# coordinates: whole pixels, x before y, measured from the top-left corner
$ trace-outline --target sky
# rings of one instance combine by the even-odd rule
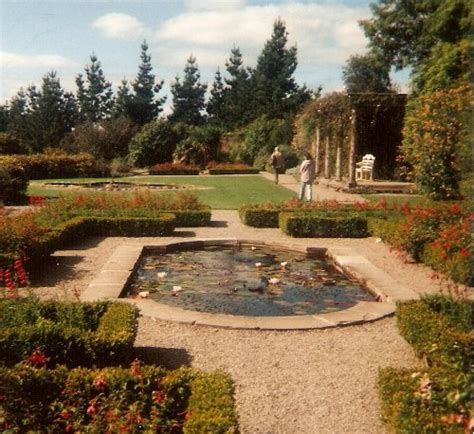
[[[187,58],[192,54],[196,57],[202,80],[211,87],[217,67],[225,75],[225,63],[233,46],[241,48],[244,66],[253,67],[265,43],[271,36],[274,21],[280,17],[285,23],[288,32],[289,46],[296,45],[298,52],[298,66],[295,72],[296,81],[313,89],[322,86],[323,93],[343,89],[342,68],[350,55],[366,53],[367,40],[357,21],[371,17],[369,1],[358,0],[89,0],[0,0],[0,104],[15,95],[21,87],[25,88],[31,84],[40,85],[42,77],[49,71],[56,71],[65,90],[76,92],[75,78],[90,61],[90,55],[94,53],[101,63],[105,77],[117,88],[122,79],[133,80],[136,76],[140,62],[140,47],[143,40],[147,40],[154,75],[165,82],[159,96],[168,95],[165,111],[171,106],[170,85],[177,75],[182,77]],[[405,90],[408,80],[407,72],[393,74],[392,80]]]

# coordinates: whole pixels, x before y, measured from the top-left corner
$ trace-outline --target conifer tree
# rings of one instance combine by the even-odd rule
[[[163,85],[163,81],[155,82],[155,76],[152,72],[151,57],[148,53],[148,45],[144,40],[141,47],[141,53],[140,57],[142,62],[139,66],[138,74],[136,80],[132,83],[134,94],[131,98],[130,115],[133,121],[141,125],[145,124],[156,118],[162,110],[162,106],[167,97],[156,98]]]
[[[216,126],[223,127],[225,123],[225,90],[223,80],[219,68],[218,68],[215,74],[213,85],[210,91],[210,97],[206,107],[209,120],[209,123]]]
[[[124,116],[131,117],[130,111],[132,99],[132,95],[130,91],[130,87],[126,79],[122,79],[117,91],[116,97],[114,103],[113,115],[118,116]]]
[[[76,79],[76,84],[78,88],[77,93],[77,98],[79,110],[80,120],[87,120],[96,122],[109,117],[113,106],[113,94],[111,82],[106,81],[100,62],[95,54],[90,55],[91,64],[85,67],[86,78],[84,79],[83,75],[79,74]]]
[[[271,38],[267,40],[261,53],[258,58],[256,67],[254,73],[255,87],[255,105],[259,111],[257,115],[266,115],[272,118],[281,118],[285,113],[297,110],[304,99],[310,99],[311,93],[304,88],[300,89],[294,79],[293,74],[297,66],[297,50],[296,45],[287,49],[288,35],[284,22],[280,19],[275,21]]]
[[[202,112],[205,107],[205,96],[207,85],[201,83],[199,69],[194,56],[190,55],[184,69],[184,77],[182,82],[177,75],[175,82],[171,84],[171,88],[173,107],[173,113],[169,116],[169,120],[173,122],[182,122],[191,125],[201,125],[204,119]]]

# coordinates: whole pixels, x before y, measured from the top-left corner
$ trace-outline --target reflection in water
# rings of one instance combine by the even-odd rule
[[[348,308],[359,301],[374,301],[374,298],[361,288],[359,284],[338,271],[327,260],[311,259],[297,252],[279,251],[268,248],[216,246],[197,250],[191,250],[168,253],[160,255],[147,255],[141,258],[140,266],[130,286],[130,293],[133,298],[139,291],[150,291],[150,298],[165,304],[202,312],[255,316],[275,316],[304,315],[335,311]],[[182,289],[177,293],[176,286]]]

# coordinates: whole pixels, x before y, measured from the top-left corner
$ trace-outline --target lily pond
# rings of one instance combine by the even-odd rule
[[[147,254],[141,257],[139,266],[133,277],[127,293],[129,297],[146,297],[168,305],[201,312],[254,316],[276,316],[309,315],[341,310],[351,307],[359,301],[375,301],[374,297],[364,290],[357,281],[351,279],[341,272],[328,260],[309,258],[304,254],[299,252],[251,246],[212,246],[197,250],[183,250],[160,254]]]

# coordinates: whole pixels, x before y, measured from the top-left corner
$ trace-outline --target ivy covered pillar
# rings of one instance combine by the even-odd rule
[[[351,110],[351,119],[350,138],[349,161],[349,170],[348,187],[353,188],[357,186],[357,183],[355,177],[356,162],[357,138],[357,112],[354,106]]]
[[[314,148],[315,156],[314,154],[315,162],[315,170],[316,176],[319,176],[320,168],[320,140],[321,138],[319,125],[316,129],[315,150]]]
[[[330,177],[330,138],[329,134],[326,134],[325,140],[325,144],[324,167],[324,177],[327,179],[331,178]]]

